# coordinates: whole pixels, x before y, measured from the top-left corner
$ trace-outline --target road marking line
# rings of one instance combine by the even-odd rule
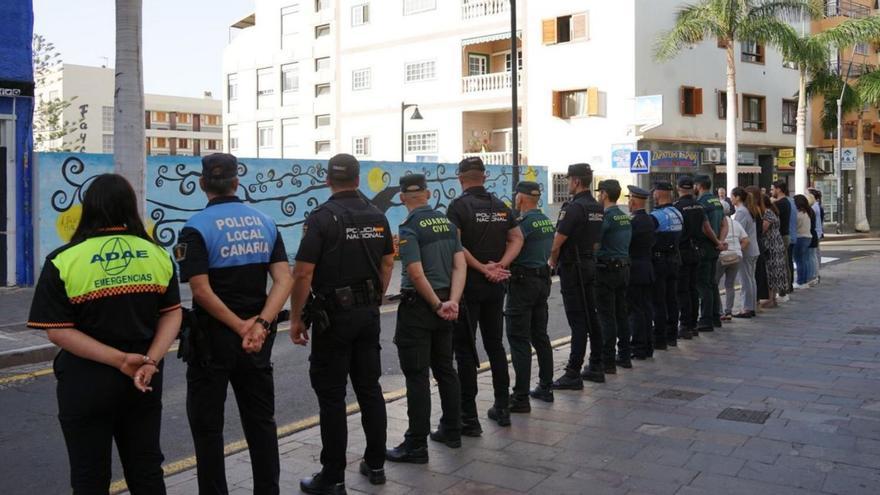
[[[1,386],[29,379],[41,377],[52,373],[53,372],[52,368],[45,368],[32,372],[24,373],[0,378],[0,386]]]

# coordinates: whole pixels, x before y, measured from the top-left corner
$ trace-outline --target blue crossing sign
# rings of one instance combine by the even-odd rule
[[[634,151],[630,153],[630,172],[636,174],[646,174],[650,172],[651,155],[651,151]]]

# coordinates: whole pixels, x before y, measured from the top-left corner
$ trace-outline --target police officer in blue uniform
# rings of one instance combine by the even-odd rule
[[[592,171],[589,164],[572,164],[568,169],[569,192],[573,198],[562,206],[558,219],[549,262],[551,268],[558,271],[560,278],[560,288],[566,315],[572,333],[570,356],[563,375],[551,384],[553,389],[566,390],[583,390],[583,379],[601,383],[605,381],[602,359],[602,336],[597,314],[594,289],[596,272],[595,253],[599,242],[604,215],[604,210],[591,194]],[[584,363],[588,338],[590,345],[589,365],[581,375],[581,367]]]
[[[202,158],[203,169],[200,186],[209,199],[207,207],[192,217],[181,231],[175,251],[182,281],[190,284],[199,327],[191,331],[203,332],[207,346],[199,359],[189,360],[187,372],[187,412],[195,446],[199,494],[226,494],[223,433],[225,400],[230,382],[235,394],[252,462],[255,494],[277,494],[279,490],[279,459],[274,408],[274,389],[271,354],[276,328],[276,316],[286,302],[292,283],[285,246],[274,222],[270,217],[243,203],[235,194],[239,184],[237,159],[233,155],[217,153]],[[267,297],[267,275],[272,277],[273,285]]]
[[[652,287],[656,280],[654,273],[652,259],[652,249],[655,242],[655,231],[658,224],[657,220],[646,212],[645,205],[650,192],[630,184],[628,205],[631,216],[632,234],[629,250],[631,265],[629,285],[627,289],[627,300],[629,311],[629,326],[631,338],[632,359],[642,360],[653,356],[654,344],[652,326]],[[618,349],[622,367],[628,359],[624,349]]]
[[[665,350],[670,346],[677,346],[679,312],[678,293],[678,279],[681,263],[679,244],[682,231],[683,219],[682,213],[672,203],[673,184],[666,181],[658,181],[654,186],[652,193],[655,206],[651,213],[657,224],[653,249],[653,264],[655,276],[654,290],[652,295],[653,307],[654,349]]]
[[[708,221],[703,207],[699,204],[694,196],[694,182],[692,176],[681,176],[677,182],[679,198],[673,205],[682,213],[682,230],[679,239],[679,249],[681,262],[678,279],[679,326],[678,337],[688,340],[697,335],[696,331],[699,303],[696,289],[697,279],[697,268],[701,258],[700,248],[697,238],[704,225]]]
[[[300,481],[302,492],[313,494],[344,494],[347,441],[346,388],[349,375],[360,407],[367,445],[359,470],[374,485],[385,484],[384,466],[387,422],[385,404],[379,380],[381,374],[380,351],[380,305],[390,280],[394,256],[393,241],[387,218],[359,192],[360,164],[352,155],[340,154],[329,159],[327,166],[327,182],[332,194],[329,200],[310,213],[303,227],[303,236],[295,260],[293,290],[291,296],[291,338],[296,345],[312,344],[309,375],[319,403],[322,450],[321,455],[322,471]],[[303,316],[311,323],[311,337]],[[312,299],[306,307],[311,292]]]
[[[454,341],[459,377],[461,381],[463,436],[480,436],[482,432],[476,406],[478,357],[474,343],[478,325],[481,331],[482,341],[490,362],[495,400],[487,415],[501,426],[510,426],[508,363],[503,343],[503,322],[504,282],[509,276],[508,268],[518,254],[523,242],[522,233],[516,224],[512,211],[498,198],[485,189],[486,169],[480,157],[462,159],[457,170],[463,193],[449,205],[447,217],[458,227],[468,266],[462,315],[456,326]]]

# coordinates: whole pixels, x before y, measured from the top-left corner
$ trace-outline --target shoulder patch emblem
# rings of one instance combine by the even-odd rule
[[[174,246],[173,250],[176,262],[180,262],[186,260],[187,248],[187,243],[179,243]]]

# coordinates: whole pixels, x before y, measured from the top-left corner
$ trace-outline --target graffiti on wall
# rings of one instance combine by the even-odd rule
[[[238,194],[247,203],[273,218],[278,225],[291,259],[295,253],[301,236],[301,225],[311,211],[330,197],[330,190],[326,184],[325,161],[309,159],[241,159],[238,171],[240,182]],[[37,156],[39,186],[38,203],[39,260],[70,239],[79,221],[82,197],[91,182],[97,175],[114,171],[112,155],[98,154],[42,153]],[[165,247],[174,246],[180,230],[189,218],[205,206],[207,200],[199,187],[201,164],[199,157],[165,156],[152,156],[147,159],[146,223],[149,229],[153,229],[155,240]],[[361,162],[361,192],[387,216],[394,232],[406,216],[406,208],[400,203],[398,181],[401,176],[413,173],[425,173],[432,194],[431,205],[443,211],[461,192],[454,164],[379,162]],[[512,175],[509,166],[487,166],[487,188],[507,203],[511,202]],[[537,181],[547,191],[547,173],[545,167],[525,167],[522,179]]]

